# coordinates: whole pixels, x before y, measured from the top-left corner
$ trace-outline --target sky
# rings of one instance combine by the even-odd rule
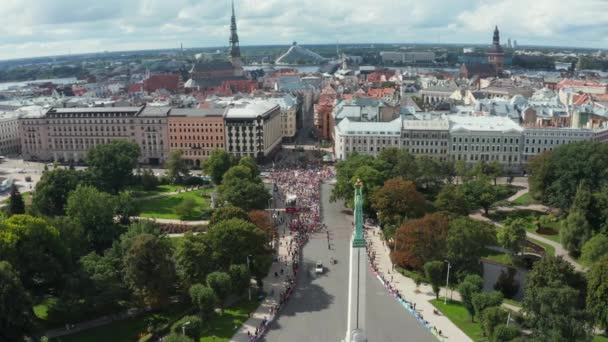
[[[439,43],[490,44],[494,26],[498,24],[504,44],[509,37],[522,45],[540,45],[608,48],[608,16],[600,14],[608,13],[608,0],[579,0],[567,4],[562,0],[341,0],[235,0],[238,29],[241,45],[288,45],[295,41],[301,44],[396,43]],[[52,0],[0,0],[0,60],[17,58],[108,51],[178,48],[181,42],[185,48],[200,47],[226,46],[229,35],[230,0]]]

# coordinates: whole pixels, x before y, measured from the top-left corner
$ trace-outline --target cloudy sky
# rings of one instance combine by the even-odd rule
[[[399,43],[489,43],[494,25],[498,25],[504,38],[518,39],[519,44],[574,46],[598,48],[608,48],[608,6],[608,0],[578,0],[567,5],[560,0],[307,0],[235,0],[241,45],[288,44],[295,40],[301,43],[365,43],[376,42]],[[180,42],[186,47],[223,46],[227,44],[230,9],[229,0],[52,0],[0,0],[0,59],[6,59],[74,53],[179,47]]]

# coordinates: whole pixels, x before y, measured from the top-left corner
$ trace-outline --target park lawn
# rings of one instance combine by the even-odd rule
[[[145,319],[153,314],[149,313],[133,318],[117,321],[110,324],[86,330],[76,334],[54,338],[50,342],[105,342],[109,341],[124,342],[137,341],[141,333],[145,331],[146,325]],[[163,313],[171,321],[175,320],[179,317],[184,315],[184,307],[176,304]]]
[[[512,259],[511,255],[507,253],[496,251],[488,248],[484,248],[484,254],[482,258],[499,264],[512,267],[515,266]]]
[[[608,342],[608,337],[604,335],[595,335],[593,339],[592,338],[592,342]]]
[[[541,216],[546,216],[539,212],[528,210],[518,210],[514,211],[507,211],[493,212],[488,215],[492,220],[500,222],[502,224],[505,220],[509,218],[516,219],[520,218],[523,219],[529,223],[526,228],[527,231],[538,235],[558,243],[561,243],[560,239],[559,232],[561,226],[561,222],[558,220],[543,225],[544,228],[550,228],[558,232],[555,235],[541,234],[536,231],[537,227],[536,222]]]
[[[545,249],[547,255],[555,256],[555,249],[554,247],[550,245],[535,239],[531,238],[528,237],[527,239],[532,242],[537,244],[541,246]]]
[[[526,193],[512,201],[512,204],[517,205],[529,205],[534,203],[538,203],[531,197],[530,193]]]
[[[202,189],[163,197],[145,200],[140,200],[138,203],[140,211],[140,215],[138,216],[144,217],[166,219],[180,219],[180,218],[175,209],[181,204],[184,199],[188,198],[192,198],[195,200],[196,206],[193,211],[199,213],[204,209],[209,208],[209,204],[206,199],[201,196],[204,195],[208,195],[213,189]],[[199,217],[193,217],[189,220],[199,220]]]
[[[250,312],[252,312],[257,309],[261,302],[255,300],[249,301],[245,299],[236,303],[230,307],[225,309],[223,315],[216,315],[210,322],[209,327],[203,330],[200,341],[203,342],[218,342],[229,341],[230,339],[248,318]]]
[[[147,197],[152,196],[159,195],[165,193],[175,192],[179,189],[183,189],[183,186],[166,184],[167,185],[158,185],[155,189],[151,190],[144,190],[140,187],[138,187],[131,189],[133,196],[137,198]]]
[[[48,313],[49,309],[53,307],[58,301],[59,300],[55,297],[49,297],[44,299],[38,304],[33,307],[33,311],[36,317],[41,320],[46,321],[48,318]]]
[[[472,322],[468,312],[460,302],[449,300],[447,304],[444,304],[444,299],[434,300],[429,301],[445,316],[474,341],[487,341],[487,338],[483,336],[481,325],[477,322]]]

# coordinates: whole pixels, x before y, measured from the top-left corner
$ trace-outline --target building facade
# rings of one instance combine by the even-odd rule
[[[410,153],[416,155],[424,155],[443,160],[448,160],[449,144],[449,123],[447,119],[441,119],[439,120],[403,120],[403,124],[401,134],[401,147]]]
[[[555,128],[524,128],[523,133],[523,139],[524,141],[522,159],[523,157],[523,162],[527,162],[533,157],[546,151],[550,151],[559,146],[577,141],[588,140],[592,140],[594,137],[594,132],[589,129]]]
[[[6,114],[0,117],[0,154],[5,155],[18,155],[21,150],[21,141],[19,131],[18,116],[13,113],[4,113]]]
[[[334,139],[334,152],[337,160],[345,160],[352,152],[377,156],[379,152],[388,147],[400,147],[401,129],[401,119],[397,119],[390,122],[366,122],[352,121],[345,117],[339,124],[335,126]]]
[[[184,159],[192,166],[196,167],[200,167],[204,161],[210,156],[213,151],[219,149],[224,151],[225,145],[225,134],[224,115],[226,110],[221,108],[201,109],[179,109],[177,108],[170,111],[168,118],[169,151],[182,151]]]
[[[233,106],[229,108],[225,116],[226,148],[228,152],[237,156],[250,156],[255,158],[262,159],[270,155],[279,147],[282,140],[281,119],[281,111],[278,105],[262,101],[244,102],[237,106]]]

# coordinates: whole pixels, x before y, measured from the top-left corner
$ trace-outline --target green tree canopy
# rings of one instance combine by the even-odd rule
[[[228,270],[230,265],[246,263],[248,255],[256,256],[257,255],[267,254],[267,248],[265,236],[263,232],[250,222],[237,219],[229,219],[231,220],[222,221],[210,228],[206,234],[208,238],[215,262],[219,269],[224,270]]]
[[[192,233],[186,233],[181,242],[177,247],[175,253],[175,260],[177,272],[179,276],[186,288],[193,284],[205,281],[207,275],[215,269],[215,262],[213,259],[213,254],[210,240],[206,234],[193,235]]]
[[[233,219],[239,219],[247,221],[249,218],[247,212],[240,208],[235,206],[228,205],[226,206],[220,207],[213,211],[213,213],[210,219],[209,225],[214,225],[222,221]]]
[[[456,215],[460,215],[464,216],[469,214],[469,203],[467,198],[461,186],[451,185],[453,184],[446,184],[442,189],[437,196],[435,201],[435,205],[439,210],[448,212]]]
[[[95,250],[100,252],[108,248],[121,232],[114,222],[114,216],[116,208],[115,204],[115,200],[111,195],[102,192],[91,186],[78,186],[69,196],[66,209],[67,216],[81,226],[90,245]]]
[[[475,294],[480,293],[483,287],[483,279],[479,275],[473,274],[474,275],[469,275],[459,284],[458,289],[461,299],[463,305],[469,313],[472,321],[474,320],[475,310],[474,306],[472,301]]]
[[[238,165],[248,167],[251,171],[254,177],[260,175],[260,172],[257,164],[255,160],[250,156],[243,156],[239,161]]]
[[[489,337],[490,341],[494,340],[494,333],[497,326],[505,323],[507,319],[508,315],[505,310],[498,306],[493,306],[485,309],[481,314],[480,321],[484,332],[487,337]]]
[[[184,335],[182,335],[181,331],[179,332],[174,332],[170,334],[163,338],[163,342],[194,342],[194,340],[188,336]]]
[[[21,195],[21,194],[17,188],[17,186],[13,184],[11,187],[9,202],[7,208],[7,214],[10,216],[20,214],[25,214],[25,204]]]
[[[209,287],[213,290],[217,297],[219,301],[220,307],[223,311],[225,301],[232,292],[232,286],[231,278],[229,274],[224,272],[213,272],[208,274],[206,280],[208,288]]]
[[[593,265],[587,274],[587,296],[586,300],[587,304],[587,308],[593,317],[595,323],[603,329],[608,329],[608,257],[605,256]]]
[[[583,212],[576,210],[569,213],[565,221],[562,222],[562,226],[560,230],[560,234],[561,242],[568,251],[575,256],[579,255],[584,244],[587,241],[592,237],[592,229]]]
[[[125,186],[132,182],[133,174],[133,169],[137,166],[137,162],[140,155],[140,150],[138,145],[134,142],[126,140],[114,140],[108,144],[98,145],[90,150],[87,156],[88,171],[95,183],[99,185],[99,188],[110,193],[115,194],[126,187]]]
[[[585,243],[582,248],[581,259],[584,262],[588,264],[592,264],[608,254],[608,238],[604,233],[599,233]]]
[[[529,224],[526,220],[519,218],[517,219],[508,219],[504,221],[504,226],[498,229],[497,234],[497,240],[500,245],[504,248],[508,250],[514,255],[518,254],[522,250],[526,237],[526,228]]]
[[[130,224],[130,219],[131,217],[139,215],[140,212],[139,207],[133,199],[132,193],[129,191],[121,191],[115,198],[115,205],[116,209],[115,213],[118,217],[121,224],[126,225]]]
[[[470,273],[479,273],[481,270],[480,258],[484,255],[486,246],[495,244],[496,240],[495,230],[493,225],[465,217],[450,220],[447,236],[447,258],[452,264],[454,274],[461,277],[465,274]]]
[[[240,295],[246,290],[250,287],[251,277],[248,267],[244,264],[240,264],[236,265],[230,265],[229,270],[229,274],[231,278],[232,288],[233,292],[237,295]]]
[[[226,202],[231,205],[241,208],[247,212],[256,209],[265,209],[271,196],[268,190],[259,177],[255,176],[248,167],[239,165],[231,168],[224,176],[222,185],[218,187],[219,199],[220,203]]]
[[[211,287],[205,286],[199,283],[194,285],[190,287],[189,292],[190,297],[193,304],[195,304],[198,309],[202,319],[207,319],[213,315],[218,299],[214,291]]]
[[[32,303],[28,294],[21,282],[17,273],[7,261],[0,261],[0,341],[23,341],[25,336],[29,336],[33,331],[34,321],[31,313]]]
[[[503,294],[497,291],[490,292],[480,292],[472,295],[472,302],[475,312],[476,317],[481,318],[483,313],[487,308],[499,306],[501,305],[503,300]]]
[[[487,216],[490,206],[498,200],[498,194],[496,188],[484,177],[480,177],[466,182],[461,186],[470,208],[480,207],[484,209],[485,213]]]
[[[51,288],[62,286],[64,280],[63,273],[69,271],[69,254],[59,235],[59,231],[44,220],[26,215],[15,215],[0,222],[0,260],[9,261],[18,273],[24,286],[29,290],[37,294],[41,294]]]
[[[175,150],[170,152],[169,156],[166,162],[167,171],[167,175],[171,181],[175,184],[181,184],[186,176],[189,174],[189,168],[186,161],[183,157],[183,151],[179,150]]]
[[[439,297],[440,287],[443,281],[444,269],[443,262],[439,261],[431,261],[424,264],[424,269],[426,277],[431,285],[434,292],[437,300]]]
[[[201,333],[203,326],[201,318],[196,316],[185,316],[179,320],[172,325],[171,330],[173,334],[180,334],[184,333],[189,338],[189,341],[200,341]],[[181,342],[185,340],[177,340]],[[163,341],[167,341],[164,338]]]
[[[172,258],[172,251],[170,242],[165,238],[147,234],[141,234],[134,237],[131,246],[127,251],[123,260],[125,276],[125,280],[136,296],[140,298],[143,304],[156,308],[167,304],[170,291],[174,284],[175,278],[175,270]]]
[[[232,156],[227,152],[223,150],[214,150],[209,157],[203,164],[203,168],[207,174],[211,177],[212,181],[217,185],[221,184],[224,174],[234,165],[234,161]]]
[[[69,193],[73,191],[84,178],[83,173],[78,171],[61,169],[54,169],[43,173],[40,180],[37,184],[32,199],[32,209],[36,212],[46,216],[60,216],[65,214],[64,208],[68,199]]]

